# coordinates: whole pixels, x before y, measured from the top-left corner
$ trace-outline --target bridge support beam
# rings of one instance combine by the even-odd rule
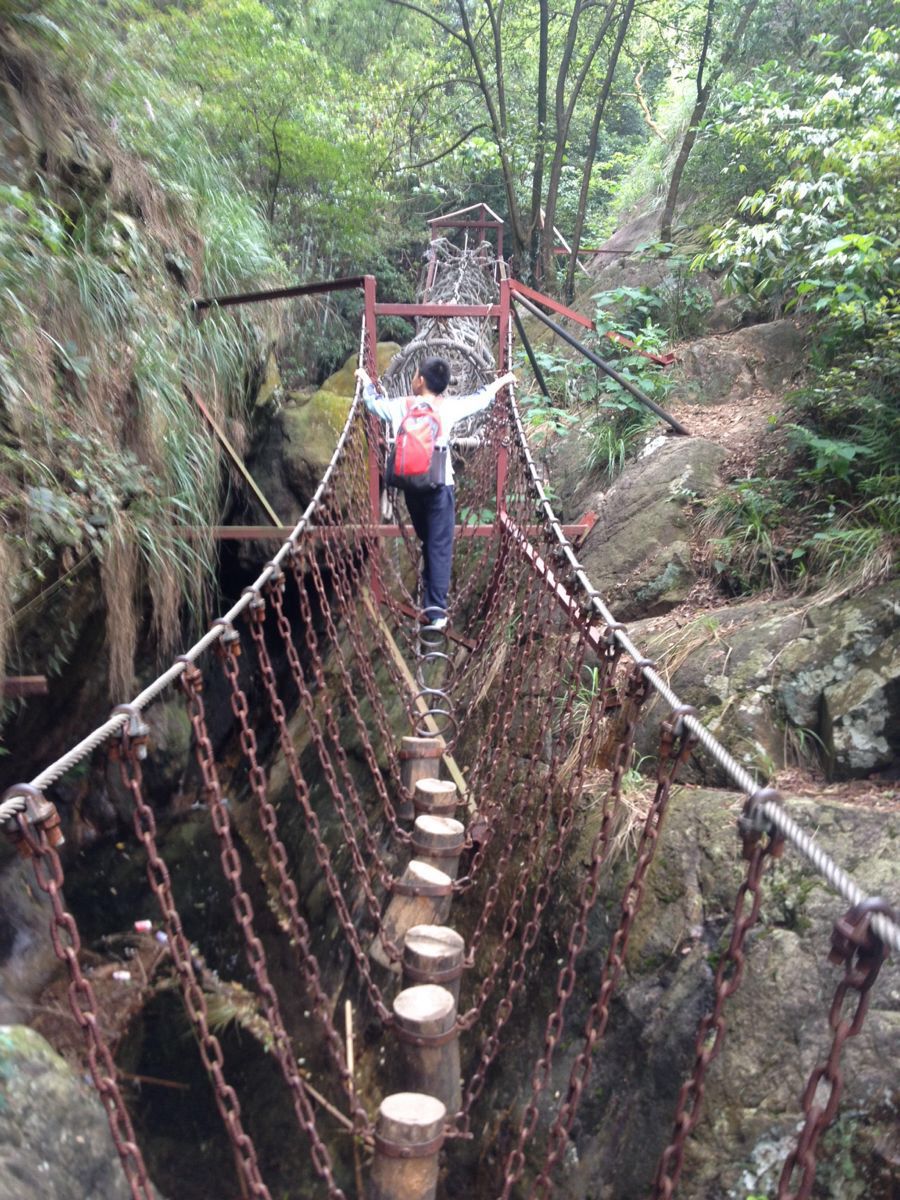
[[[382,1101],[376,1122],[374,1154],[366,1200],[435,1200],[438,1176],[438,1157],[442,1145],[446,1107],[430,1094],[398,1093],[387,1097]]]
[[[398,994],[393,1004],[395,1022],[394,1032],[400,1043],[402,1059],[409,1089],[433,1096],[441,1102],[452,1115],[461,1109],[460,1055],[456,1000],[450,991],[438,985],[423,984],[408,988]]]
[[[405,937],[402,966],[404,988],[408,988],[423,983],[435,984],[445,988],[453,995],[458,1007],[461,976],[464,968],[465,943],[460,934],[448,926],[422,925],[411,928]]]

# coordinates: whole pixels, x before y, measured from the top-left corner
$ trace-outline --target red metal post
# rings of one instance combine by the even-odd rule
[[[365,344],[364,348],[365,366],[374,382],[377,377],[377,328],[376,305],[376,278],[368,274],[364,279]],[[368,457],[370,515],[372,526],[378,526],[380,519],[380,492],[379,461],[377,449],[381,431],[376,416],[370,412],[367,416]],[[371,589],[376,600],[381,601],[382,587],[374,556],[371,560]]]
[[[498,305],[483,304],[427,303],[387,302],[375,304],[375,316],[398,316],[407,317],[411,320],[420,317],[452,318],[467,317],[490,317],[499,315]]]
[[[588,329],[594,329],[595,325],[592,320],[546,295],[516,280],[511,280],[512,290],[559,314],[564,316]]]
[[[500,313],[498,321],[498,347],[497,356],[499,372],[503,375],[509,368],[508,349],[510,326],[510,281],[505,278],[500,281]],[[509,459],[507,439],[502,437],[498,453],[497,464],[496,508],[498,517],[505,511],[505,490],[508,472]]]

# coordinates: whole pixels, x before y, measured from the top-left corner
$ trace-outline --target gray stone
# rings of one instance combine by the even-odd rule
[[[27,1020],[32,1014],[32,1002],[59,967],[49,934],[52,915],[49,899],[35,884],[32,863],[14,853],[5,836],[0,841],[0,1023],[9,1024]]]
[[[112,1140],[106,1115],[94,1090],[81,1080],[36,1032],[23,1026],[4,1025],[0,1027],[0,1200],[86,1200],[128,1200],[131,1194]]]
[[[712,404],[737,401],[757,390],[778,391],[794,382],[805,364],[807,339],[804,329],[794,320],[780,320],[752,326],[729,334],[698,339],[682,349],[673,376],[677,384],[670,395],[671,400]]]
[[[557,1195],[569,1200],[597,1197],[628,1200],[646,1197],[658,1157],[671,1137],[677,1092],[692,1067],[697,1025],[712,1004],[714,971],[729,942],[736,893],[744,874],[735,822],[740,803],[733,793],[684,788],[673,795],[628,944],[625,970],[582,1102]],[[827,1011],[843,969],[827,962],[832,923],[846,908],[804,860],[791,850],[765,871],[760,919],[746,942],[747,960],[741,985],[725,1006],[726,1038],[708,1072],[700,1122],[689,1141],[679,1193],[694,1200],[744,1200],[749,1193],[773,1194],[785,1156],[795,1144],[802,1091],[812,1069],[826,1060],[831,1041]],[[873,1145],[890,1143],[900,1029],[900,965],[888,961],[876,982],[864,1026],[844,1051],[845,1086],[837,1129],[824,1139],[816,1193],[826,1200],[891,1196],[889,1180],[879,1192],[868,1186],[877,1167]],[[890,893],[897,872],[900,817],[850,805],[790,798],[785,801],[793,818],[846,866],[868,894]],[[635,864],[625,860],[604,877],[600,906],[608,918],[592,925],[586,965],[600,960],[615,924],[609,923]],[[581,1047],[579,1022],[571,1021],[563,1036],[552,1086],[566,1087],[570,1065]],[[584,862],[596,824],[588,824],[570,861]],[[897,1162],[884,1168],[900,1182]]]
[[[892,767],[900,755],[900,606],[890,583],[855,597],[791,600],[751,600],[698,618],[689,626],[659,634],[634,623],[631,632],[637,644],[667,669],[672,686],[685,702],[694,704],[714,734],[742,762],[767,774],[804,756],[820,760],[832,779],[855,778]],[[652,753],[655,733],[642,732],[641,753]],[[724,782],[722,775],[708,776]]]
[[[620,619],[663,613],[683,600],[695,580],[690,547],[690,526],[685,508],[697,498],[707,495],[714,485],[717,467],[724,457],[723,449],[702,439],[676,438],[660,440],[653,452],[628,466],[606,493],[588,497],[585,507],[599,513],[599,518],[580,555],[585,570]]]

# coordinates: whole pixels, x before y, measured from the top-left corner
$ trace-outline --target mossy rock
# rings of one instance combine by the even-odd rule
[[[351,403],[345,396],[322,388],[301,405],[293,405],[285,409],[281,415],[284,439],[283,462],[284,479],[290,488],[301,497],[311,496],[334,452],[337,440],[346,422]]]
[[[113,1144],[105,1112],[94,1090],[83,1081],[40,1035],[25,1026],[0,1026],[0,1200],[20,1200],[27,1196],[58,1200],[90,1195],[91,1200],[126,1200],[131,1194]]]
[[[257,408],[263,407],[269,403],[273,396],[281,387],[282,381],[276,357],[274,352],[270,352],[266,363],[265,374],[260,386],[255,402]]]
[[[355,353],[348,358],[340,369],[325,380],[322,386],[323,391],[341,396],[352,398],[355,393],[355,373],[357,366],[358,358]],[[401,349],[400,345],[395,342],[378,342],[376,350],[377,373],[380,378],[385,372],[390,362]]]

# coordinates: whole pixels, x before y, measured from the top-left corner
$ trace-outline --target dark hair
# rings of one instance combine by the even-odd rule
[[[439,395],[445,391],[450,381],[450,366],[442,357],[428,357],[420,363],[418,371],[432,394]]]

